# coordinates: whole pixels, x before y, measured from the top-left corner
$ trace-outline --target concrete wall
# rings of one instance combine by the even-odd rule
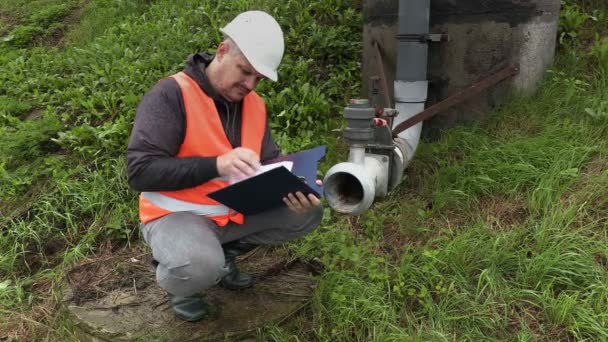
[[[450,42],[429,43],[429,100],[427,105],[437,102],[475,82],[502,63],[518,63],[521,71],[516,77],[448,112],[440,114],[425,123],[427,132],[441,128],[463,123],[468,124],[481,120],[510,93],[516,90],[530,94],[535,91],[547,68],[553,61],[558,23],[560,0],[431,0],[431,33],[446,33],[450,35]],[[398,0],[366,0],[363,5],[364,22],[363,43],[363,94],[369,96],[370,76],[377,74],[377,60],[372,41],[378,41],[382,51],[385,70],[391,98],[396,64],[396,41]]]

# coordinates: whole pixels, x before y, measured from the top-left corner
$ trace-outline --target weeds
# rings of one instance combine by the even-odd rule
[[[579,5],[570,1],[562,1],[559,23],[559,43],[564,44],[567,39],[575,42],[579,35],[578,32],[588,20],[598,21],[598,15],[591,15],[584,12]]]
[[[9,9],[14,13],[20,17],[21,24],[14,26],[10,32],[4,37],[0,39],[0,49],[2,43],[12,47],[23,48],[30,46],[36,41],[41,41],[41,38],[49,38],[57,31],[63,29],[62,19],[66,17],[79,3],[77,0],[64,1],[48,0],[42,1],[35,1],[29,6],[25,6],[19,2],[10,4],[4,0],[0,5],[0,9]]]
[[[386,292],[382,287],[374,286],[347,272],[328,272],[321,278],[321,287],[317,290],[314,302],[316,317],[319,321],[318,328],[318,334],[335,341],[345,341],[356,340],[375,341],[398,340],[408,336],[394,324],[396,320],[396,313],[392,307]],[[366,296],[360,296],[363,292]]]
[[[401,188],[358,219],[343,217],[327,210],[322,226],[304,239],[290,245],[300,255],[319,258],[325,266],[313,303],[300,324],[264,328],[260,338],[273,341],[321,340],[325,341],[482,340],[600,340],[608,338],[607,229],[608,150],[606,45],[605,3],[566,1],[563,6],[559,37],[562,45],[558,59],[535,97],[516,97],[476,128],[462,127],[444,131],[438,141],[422,143]],[[346,1],[190,1],[131,2],[116,0],[84,1],[0,1],[0,11],[14,15],[0,27],[3,33],[0,57],[0,199],[11,206],[40,184],[36,201],[18,214],[0,219],[0,338],[75,340],[73,323],[57,309],[63,272],[74,263],[99,251],[100,241],[109,240],[128,245],[138,239],[136,194],[129,191],[125,178],[124,150],[138,99],[159,79],[180,69],[187,54],[214,46],[221,38],[216,29],[243,9],[262,8],[276,15],[285,30],[287,49],[277,83],[261,83],[258,91],[265,97],[275,138],[286,152],[326,142],[332,151],[323,165],[330,165],[346,148],[331,130],[340,125],[341,107],[359,91],[360,14]],[[79,30],[67,32],[65,46],[59,49],[36,45],[37,37],[49,37],[74,10],[82,9],[84,17]],[[502,223],[491,217],[494,207],[516,207]]]

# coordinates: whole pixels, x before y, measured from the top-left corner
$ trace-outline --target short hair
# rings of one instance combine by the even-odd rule
[[[233,55],[242,54],[242,53],[240,49],[236,43],[230,38],[229,37],[225,37],[223,41],[221,41],[229,47],[229,54]]]

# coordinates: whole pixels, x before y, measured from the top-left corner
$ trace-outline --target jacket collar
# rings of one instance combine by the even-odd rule
[[[189,76],[194,79],[205,93],[216,101],[226,103],[230,103],[217,93],[211,84],[205,73],[206,68],[216,55],[205,52],[190,55],[187,59],[184,72]]]

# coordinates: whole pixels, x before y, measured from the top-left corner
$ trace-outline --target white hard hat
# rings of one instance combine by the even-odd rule
[[[220,29],[223,34],[234,41],[251,65],[261,74],[273,81],[277,81],[277,69],[281,61],[284,51],[283,33],[280,26],[274,18],[265,12],[261,11],[248,11],[240,14],[224,27]]]

